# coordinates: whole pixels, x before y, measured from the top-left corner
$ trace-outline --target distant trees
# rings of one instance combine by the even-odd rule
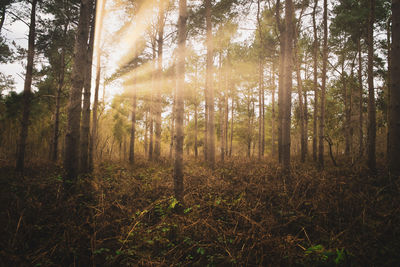
[[[223,162],[228,156],[241,155],[262,160],[265,152],[278,158],[285,170],[289,170],[294,157],[298,155],[303,163],[311,159],[322,168],[325,164],[324,158],[328,153],[332,159],[343,156],[353,164],[365,162],[373,172],[383,142],[387,148],[387,157],[390,168],[395,169],[392,156],[396,142],[396,105],[396,45],[395,20],[388,8],[388,0],[343,0],[332,2],[332,13],[328,12],[329,1],[296,2],[290,1],[257,1],[257,6],[238,1],[198,1],[188,7],[186,3],[161,0],[143,2],[124,0],[109,3],[111,12],[118,10],[127,14],[121,20],[123,27],[115,30],[116,39],[133,40],[117,71],[112,76],[101,61],[110,45],[105,42],[100,42],[104,15],[105,1],[97,7],[102,15],[98,19],[96,34],[94,28],[93,0],[81,0],[79,14],[77,5],[69,1],[44,1],[44,12],[51,13],[52,27],[39,22],[34,43],[29,37],[28,60],[24,94],[1,95],[0,107],[2,124],[21,133],[18,139],[0,124],[0,137],[15,146],[18,142],[17,159],[18,170],[23,168],[26,146],[39,135],[45,147],[32,142],[32,151],[40,150],[56,163],[62,153],[68,180],[93,170],[95,159],[107,156],[111,159],[128,160],[133,164],[137,155],[143,155],[149,160],[158,161],[165,157],[175,161],[178,188],[182,171],[183,149],[198,160],[203,151],[205,160],[212,169],[217,161]],[[103,89],[119,80],[126,91],[114,99],[111,106],[99,102],[100,85],[104,76]],[[244,43],[238,41],[242,18],[254,13],[255,30]],[[0,4],[0,30],[8,25],[4,21],[8,8],[13,8],[14,1]],[[90,102],[92,54],[96,56],[93,107]],[[32,59],[34,50],[45,57],[44,63],[35,68]],[[47,113],[44,125],[39,125],[36,109],[42,110],[45,104]],[[11,50],[0,50],[0,62],[8,62]],[[0,83],[5,88],[12,88],[12,81],[2,74]],[[21,112],[11,112],[15,103],[21,103]],[[174,20],[179,11],[183,12],[180,16],[177,33]],[[75,53],[71,52],[73,35],[76,35]],[[11,118],[19,118],[22,127],[14,125]],[[29,88],[33,79],[38,90],[34,92]],[[190,48],[181,59],[187,39]],[[313,24],[308,26],[301,22],[305,18]],[[7,147],[0,147],[5,154],[12,150]],[[29,123],[33,128],[32,136],[28,135]],[[169,151],[161,150],[165,144],[170,147]],[[396,10],[397,1],[393,1],[392,10]],[[390,23],[393,17],[391,45]],[[66,97],[70,103],[66,111]],[[30,108],[33,114],[29,120]],[[368,102],[366,95],[368,85]]]

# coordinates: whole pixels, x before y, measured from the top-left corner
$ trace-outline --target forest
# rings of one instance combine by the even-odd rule
[[[0,266],[400,266],[400,0],[0,0]]]

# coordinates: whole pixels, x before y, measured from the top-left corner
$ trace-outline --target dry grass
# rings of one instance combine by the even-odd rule
[[[63,173],[60,167],[43,164],[31,167],[25,176],[16,174],[11,167],[1,167],[0,266],[35,266],[222,266],[328,266],[335,265],[372,266],[395,266],[400,264],[400,211],[399,180],[390,183],[383,172],[376,176],[371,176],[362,168],[333,168],[320,172],[311,165],[293,165],[292,177],[283,179],[278,165],[273,162],[246,162],[235,159],[219,165],[213,172],[199,163],[187,162],[185,170],[185,194],[183,207],[172,198],[172,167],[167,163],[158,164],[141,161],[134,167],[109,162],[100,164],[92,177],[82,177],[75,189],[75,194],[67,196],[63,193],[61,178]]]

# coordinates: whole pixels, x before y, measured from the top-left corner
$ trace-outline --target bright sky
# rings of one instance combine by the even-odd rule
[[[119,65],[124,63],[124,59],[129,52],[133,50],[134,42],[138,40],[144,33],[146,29],[143,25],[141,26],[137,23],[132,23],[124,32],[121,39],[113,40],[112,45],[108,44],[107,49],[106,67],[104,76],[110,76],[117,70]],[[19,46],[26,49],[28,41],[28,27],[25,23],[18,21],[11,23],[11,17],[9,14],[2,30],[8,41],[13,41]],[[15,90],[20,93],[23,89],[25,69],[26,60],[22,60],[11,64],[4,64],[0,65],[0,72],[14,77],[15,83]],[[255,13],[242,19],[239,28],[239,32],[235,41],[243,41],[251,36],[253,32],[249,29],[255,29]],[[104,28],[107,38],[113,37],[113,32],[119,30],[123,23],[123,16],[114,13],[105,17],[104,24]],[[106,96],[109,101],[115,94],[121,93],[123,90],[121,83],[117,81],[107,86],[106,91]],[[166,43],[164,47],[164,66],[169,63],[174,47]],[[174,28],[177,18],[176,14],[168,13],[169,22],[167,21],[165,33],[167,35],[173,26]],[[143,21],[153,14],[141,11],[134,21]],[[201,43],[191,43],[198,52],[204,54],[204,48]],[[106,11],[115,4],[115,0],[107,0]],[[95,59],[93,65],[93,79],[95,76]],[[27,8],[27,5],[18,4],[14,4],[22,6],[20,8]],[[104,57],[102,59],[104,66]],[[99,6],[102,4],[100,0]]]

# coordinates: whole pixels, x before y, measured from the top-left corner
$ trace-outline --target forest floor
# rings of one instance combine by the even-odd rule
[[[319,171],[311,163],[303,165],[294,163],[291,179],[283,179],[279,165],[274,162],[249,162],[233,159],[217,166],[213,172],[201,163],[190,160],[186,163],[184,204],[182,208],[173,197],[172,166],[168,163],[150,163],[140,160],[134,167],[114,162],[102,162],[91,176],[81,177],[73,195],[63,194],[63,171],[60,166],[43,163],[31,164],[23,175],[14,172],[14,168],[2,163],[0,167],[0,266],[336,266],[400,266],[400,180],[390,181],[383,170],[379,170],[377,175],[371,175],[362,167],[344,168],[328,167],[323,171]]]

